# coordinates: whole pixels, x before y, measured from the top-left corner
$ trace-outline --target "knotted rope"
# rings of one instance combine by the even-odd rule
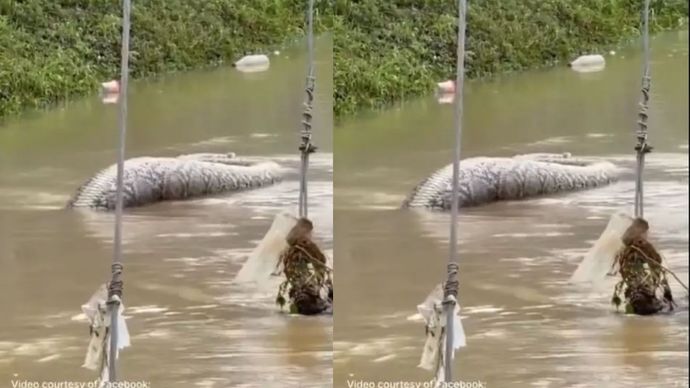
[[[444,296],[452,296],[456,298],[458,294],[459,285],[459,281],[457,280],[457,276],[459,269],[458,263],[452,262],[447,265],[448,280],[444,284]],[[446,303],[446,301],[443,302]]]
[[[644,58],[642,84],[641,88],[642,98],[639,104],[638,119],[638,128],[636,132],[637,143],[634,148],[636,152],[636,181],[634,211],[635,217],[643,217],[644,213],[643,188],[643,172],[646,154],[652,151],[652,146],[647,143],[648,131],[648,104],[650,97],[651,79],[650,75],[649,30],[649,6],[650,0],[645,0],[644,6],[643,27],[643,44]]]
[[[305,90],[306,94],[306,100],[304,104],[304,110],[302,114],[302,124],[303,128],[300,133],[301,143],[298,149],[301,153],[300,182],[299,205],[299,217],[308,217],[307,186],[307,174],[309,162],[309,155],[316,151],[317,147],[311,143],[314,93],[315,85],[314,68],[313,64],[314,60],[313,47],[313,0],[309,0],[307,15],[308,20],[307,25],[308,67]]]
[[[118,262],[111,265],[112,278],[108,285],[108,300],[110,300],[115,296],[121,299],[123,288],[123,282],[120,278],[124,267],[121,263]]]

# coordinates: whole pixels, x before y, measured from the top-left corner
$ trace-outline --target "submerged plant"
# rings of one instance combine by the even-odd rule
[[[648,228],[648,222],[641,218],[636,218],[622,237],[623,246],[614,259],[613,267],[617,267],[622,279],[616,284],[612,298],[612,302],[618,310],[620,303],[624,303],[626,313],[632,313],[642,315],[654,314],[665,309],[673,310],[674,302],[666,276],[667,269],[663,266],[661,257],[654,247],[647,240],[646,236]]]
[[[276,302],[282,309],[288,302],[290,313],[297,313],[306,315],[317,314],[322,312],[330,307],[332,300],[332,289],[331,270],[327,265],[326,258],[318,247],[311,241],[312,222],[302,217],[288,235],[287,240],[288,246],[281,255],[278,264],[286,278],[279,286]]]

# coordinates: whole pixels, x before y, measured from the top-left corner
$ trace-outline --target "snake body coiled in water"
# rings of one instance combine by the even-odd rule
[[[617,180],[621,170],[608,161],[595,161],[589,162],[575,158],[568,154],[556,154],[538,153],[519,155],[512,157],[475,157],[462,160],[460,164],[459,177],[459,207],[470,207],[503,200],[516,200],[545,195],[595,188],[609,184]],[[422,207],[441,210],[449,210],[451,206],[452,190],[452,176],[453,166],[450,164],[436,171],[416,186],[403,202],[403,207]]]
[[[167,200],[178,200],[257,188],[273,184],[281,180],[282,168],[274,161],[250,161],[237,158],[233,153],[226,154],[214,153],[199,153],[170,157],[136,157],[125,161],[123,175],[123,208],[134,207]],[[79,187],[67,204],[67,208],[91,208],[110,211],[115,209],[117,173],[117,165],[114,164],[96,174]]]

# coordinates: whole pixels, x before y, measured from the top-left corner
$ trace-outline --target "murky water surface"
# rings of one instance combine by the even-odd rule
[[[229,67],[209,71],[171,76],[159,81],[131,85],[127,156],[169,156],[194,152],[235,152],[239,155],[266,156],[295,170],[284,182],[265,189],[182,202],[169,202],[127,211],[124,218],[125,282],[124,300],[133,346],[123,351],[118,373],[122,380],[151,382],[150,387],[323,387],[332,384],[332,317],[289,317],[276,311],[273,295],[260,294],[229,284],[249,253],[263,236],[279,210],[296,211],[298,191],[297,175],[299,135],[306,64],[303,50],[291,49],[272,59],[270,71],[244,75]],[[95,96],[49,112],[31,113],[0,126],[0,337],[0,386],[10,386],[10,380],[49,381],[90,381],[96,374],[81,367],[88,342],[88,323],[79,320],[80,307],[109,275],[112,253],[113,215],[61,209],[74,190],[92,174],[116,161],[117,107],[102,105]],[[318,241],[331,254],[332,248],[332,50],[330,37],[317,42],[314,142],[320,147],[310,168],[310,216],[314,220]]]
[[[631,211],[635,185],[630,174],[619,183],[596,190],[546,198],[502,203],[462,210],[460,220],[460,293],[467,344],[456,357],[455,376],[467,382],[480,381],[487,387],[688,387],[688,295],[674,283],[673,289],[681,307],[673,316],[625,317],[612,312],[609,292],[593,293],[566,283],[589,246],[598,238],[614,211]],[[452,105],[438,105],[432,97],[406,103],[401,107],[348,122],[336,130],[335,147],[336,179],[335,218],[337,222],[338,290],[335,335],[335,387],[347,387],[347,381],[428,381],[432,374],[417,367],[424,342],[424,323],[408,319],[435,285],[444,279],[448,250],[448,214],[397,209],[409,190],[427,175],[452,160]],[[624,167],[634,167],[634,135],[641,71],[640,51],[632,47],[608,58],[605,71],[580,75],[564,67],[512,76],[488,82],[471,82],[467,85],[463,156],[501,156],[532,152],[564,152],[605,158]],[[688,38],[686,31],[653,37],[650,141],[655,147],[645,170],[646,210],[655,244],[666,258],[668,266],[688,283]]]

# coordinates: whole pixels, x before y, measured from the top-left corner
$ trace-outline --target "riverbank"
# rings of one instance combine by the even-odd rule
[[[456,42],[456,9],[452,0],[430,0],[415,8],[402,1],[383,2],[365,0],[355,3],[316,4],[315,27],[316,32],[331,30],[334,37],[334,115],[340,118],[368,109],[380,109],[402,100],[432,92],[435,82],[454,77]],[[80,6],[68,6],[47,0],[29,2],[0,2],[0,119],[27,109],[44,108],[94,92],[102,81],[118,77],[120,58],[120,10],[118,2],[90,3]],[[476,78],[552,65],[571,59],[580,54],[612,49],[639,37],[641,1],[615,0],[488,0],[469,4],[467,42],[467,77]],[[235,60],[247,52],[267,52],[294,42],[304,36],[304,3],[290,0],[223,0],[190,2],[181,0],[153,0],[143,4],[135,3],[132,13],[131,74],[136,79],[217,65]],[[687,0],[653,1],[651,24],[652,32],[686,27],[688,12]]]
[[[457,7],[449,0],[431,0],[413,8],[403,1],[382,2],[368,0],[337,9],[334,23],[335,101],[335,113],[337,117],[344,117],[362,110],[380,109],[405,99],[430,93],[437,81],[455,78],[457,32]],[[565,62],[581,54],[614,49],[639,37],[640,18],[643,1],[607,0],[488,0],[480,2],[469,2],[467,21],[467,77],[471,79],[548,66]],[[685,28],[688,16],[688,1],[668,0],[652,2],[650,29],[654,32],[671,29]]]
[[[119,77],[121,29],[121,15],[120,2],[83,2],[78,6],[46,0],[27,2],[0,2],[0,119],[27,109],[44,108],[96,91],[100,82]],[[247,52],[269,52],[303,38],[306,3],[287,0],[221,0],[209,1],[154,0],[143,3],[133,2],[131,39],[131,76],[135,79],[154,77],[163,74],[212,66],[236,60]],[[315,28],[316,32],[326,30],[318,11],[315,16]]]

